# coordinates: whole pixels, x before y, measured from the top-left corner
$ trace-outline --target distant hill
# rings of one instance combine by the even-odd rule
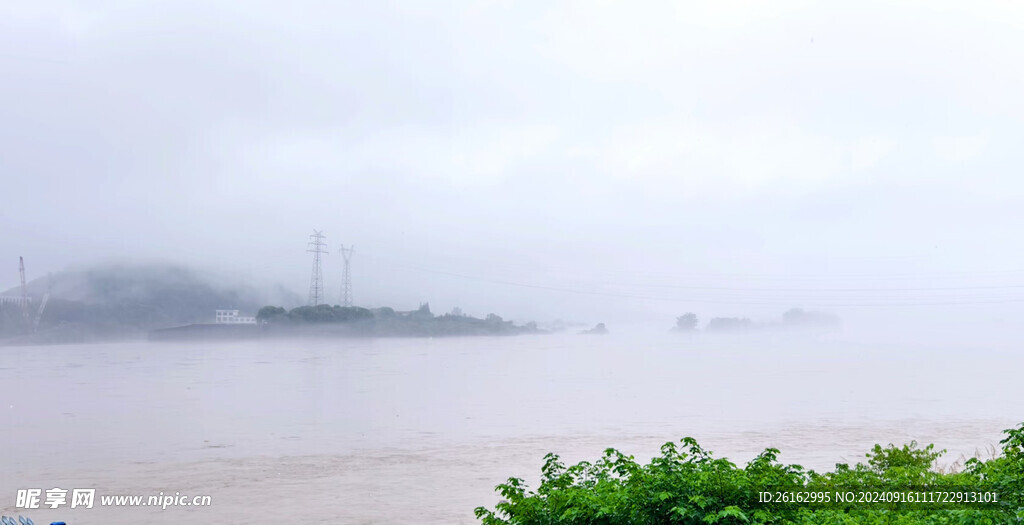
[[[281,288],[267,292],[244,286],[222,286],[212,277],[189,268],[166,264],[109,264],[60,272],[34,280],[27,286],[33,305],[33,314],[44,292],[50,290],[50,298],[40,322],[39,330],[31,340],[41,342],[73,342],[116,337],[136,337],[151,329],[188,323],[211,321],[217,308],[238,309],[251,314],[268,302],[300,304],[300,297]],[[19,307],[4,304],[0,309],[0,338],[25,338],[25,324]],[[20,288],[13,288],[2,295],[20,296]]]

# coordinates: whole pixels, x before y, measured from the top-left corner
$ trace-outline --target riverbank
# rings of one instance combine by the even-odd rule
[[[54,461],[13,462],[0,487],[0,514],[23,514],[41,524],[59,520],[71,523],[129,523],[174,524],[186,521],[261,523],[273,522],[386,524],[414,521],[425,524],[458,525],[480,524],[473,516],[473,508],[483,505],[492,507],[499,499],[492,489],[512,475],[522,477],[535,488],[545,453],[556,452],[568,463],[594,458],[611,445],[646,462],[665,440],[677,438],[663,435],[540,435],[513,439],[436,443],[430,446],[402,445],[329,453],[299,437],[287,440],[294,452],[306,447],[311,453],[275,456],[253,455],[244,445],[215,442],[197,445],[186,461],[132,461],[83,463],[74,468]],[[829,471],[835,462],[860,461],[873,443],[886,440],[932,442],[951,451],[939,464],[997,443],[1005,421],[952,421],[942,424],[908,420],[888,425],[857,427],[809,425],[755,432],[704,433],[697,436],[704,446],[742,465],[769,445],[783,448],[781,460]],[[92,509],[15,509],[13,497],[18,488],[97,488],[97,495],[163,494],[210,495],[209,507],[96,507]]]

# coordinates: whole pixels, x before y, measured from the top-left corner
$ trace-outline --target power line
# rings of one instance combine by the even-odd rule
[[[754,287],[726,287],[659,284],[623,284],[607,283],[611,285],[666,288],[690,290],[758,292],[762,291],[773,292],[854,293],[877,292],[939,291],[991,290],[1006,289],[1017,289],[1024,288],[1024,284],[1018,284],[983,286],[943,287],[863,288],[776,288]]]
[[[482,277],[459,273],[405,265],[392,265],[417,271],[500,285],[584,295],[685,303],[690,304],[761,305],[789,305],[793,302],[806,300],[792,297],[784,297],[774,300],[749,301],[745,300],[725,300],[690,297],[684,298],[577,289],[558,286],[552,286]],[[822,302],[818,299],[811,299],[807,302],[819,301],[820,306],[839,307],[881,307],[904,306],[927,306],[997,304],[1024,302],[1024,297],[998,298],[991,299],[987,298],[962,297],[963,300],[935,301],[920,300],[915,298],[911,301],[895,301],[850,303]],[[725,291],[738,292],[751,291],[741,288],[725,288],[705,287],[703,291]],[[762,291],[786,292],[792,290],[782,289],[766,289]],[[1011,285],[997,288],[1011,288],[1024,287],[1024,285]],[[886,289],[886,291],[903,291],[900,289]],[[964,289],[988,289],[983,287],[967,288]]]
[[[815,286],[819,283],[839,283],[850,280],[850,287],[863,283],[869,286],[876,284],[883,287],[881,281],[922,282],[937,280],[950,281],[976,281],[983,278],[1002,279],[1012,279],[1018,282],[1024,282],[1024,268],[1017,268],[960,270],[914,269],[907,268],[897,273],[891,268],[889,272],[843,273],[833,272],[817,273],[801,272],[797,274],[714,271],[704,272],[668,270],[643,270],[642,277],[664,280],[726,281],[731,282],[743,281],[755,284],[759,281],[765,281],[764,286],[770,286],[777,283],[781,286]],[[490,271],[499,270],[533,272],[540,266],[549,274],[562,274],[573,277],[579,274],[579,265],[565,265],[555,261],[533,258],[486,257],[474,259],[464,256],[447,257],[442,253],[432,254],[432,260],[441,267],[471,265],[485,267]],[[620,279],[624,276],[635,276],[639,273],[633,268],[588,268],[590,274],[611,279]],[[656,282],[648,285],[660,286]]]

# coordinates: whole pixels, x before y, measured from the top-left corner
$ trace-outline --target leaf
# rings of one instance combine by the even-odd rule
[[[748,517],[742,511],[738,506],[730,505],[718,512],[718,516],[721,518],[728,517],[732,517],[736,518],[745,523],[749,521]]]

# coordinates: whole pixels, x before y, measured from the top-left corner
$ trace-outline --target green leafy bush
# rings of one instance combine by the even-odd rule
[[[716,458],[691,438],[682,439],[682,448],[671,442],[661,447],[661,454],[644,465],[614,449],[607,449],[599,460],[567,466],[554,454],[546,455],[539,488],[531,492],[520,478],[512,478],[495,489],[504,499],[492,509],[478,507],[474,512],[484,525],[715,524],[986,524],[1021,523],[1024,518],[1024,423],[1019,428],[1007,430],[1000,455],[986,461],[971,459],[955,472],[940,472],[934,468],[936,459],[944,453],[929,445],[920,449],[915,441],[901,447],[876,445],[866,456],[867,463],[837,464],[834,471],[823,473],[777,462],[778,449],[767,449],[742,468],[723,458]],[[941,498],[954,494],[974,494],[978,501],[920,500],[929,494]],[[784,494],[803,499],[799,501],[778,500]],[[878,498],[870,502],[859,498],[864,494]],[[855,495],[850,501],[844,495]]]

